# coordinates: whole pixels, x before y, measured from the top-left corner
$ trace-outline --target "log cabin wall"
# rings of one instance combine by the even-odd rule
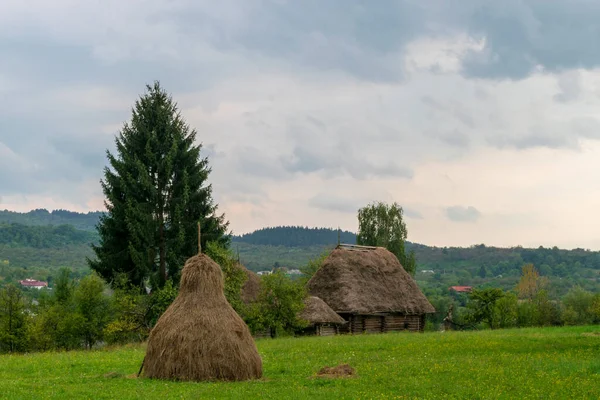
[[[425,314],[416,315],[407,315],[399,313],[387,313],[389,314],[371,315],[349,314],[339,314],[349,322],[338,331],[341,333],[359,334],[366,333],[381,333],[397,331],[406,331],[423,332],[425,323]]]
[[[331,336],[336,335],[337,331],[336,327],[331,325],[327,325],[323,324],[324,325],[319,325],[317,335],[322,336]]]

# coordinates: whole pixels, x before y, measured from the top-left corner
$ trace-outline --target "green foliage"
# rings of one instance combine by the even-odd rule
[[[403,209],[396,202],[390,205],[380,202],[378,202],[362,208],[358,211],[359,230],[356,241],[358,245],[378,246],[385,247],[396,256],[406,271],[410,274],[414,276],[416,269],[416,260],[414,252],[408,253],[405,248],[405,243],[407,236],[406,224],[403,220]]]
[[[6,245],[12,247],[30,247],[38,249],[45,248],[62,248],[65,246],[83,244],[87,245],[98,240],[98,235],[93,232],[78,230],[70,225],[64,225],[52,226],[54,225],[31,226],[14,223],[10,224],[6,224],[0,223],[0,245]]]
[[[467,248],[438,248],[413,243],[406,241],[406,251],[414,251],[419,264],[415,278],[428,296],[447,295],[448,286],[462,284],[479,287],[492,286],[512,291],[519,282],[524,264],[532,263],[539,272],[539,278],[548,280],[547,290],[549,299],[554,300],[564,295],[575,284],[591,292],[600,292],[600,279],[598,273],[600,266],[600,252],[580,249],[562,250],[555,248],[544,248],[528,249],[519,247],[501,248],[478,245]],[[234,236],[232,249],[239,253],[242,263],[249,269],[256,271],[270,269],[276,264],[292,269],[304,267],[309,261],[332,249],[337,241],[337,231],[329,230],[328,245],[294,246],[302,241],[309,242],[319,242],[318,238],[309,239],[314,230],[295,227],[261,229],[259,238],[250,234],[239,237]],[[52,282],[59,268],[67,266],[71,269],[73,278],[82,278],[90,272],[86,259],[93,257],[94,252],[87,243],[67,244],[63,247],[31,247],[23,245],[17,237],[10,239],[18,245],[0,244],[0,286],[7,283],[18,284],[19,279],[32,278]],[[41,241],[58,244],[63,240],[53,227],[44,227],[45,236]],[[239,240],[253,237],[259,243],[281,240],[278,236],[286,235],[285,246],[250,244]],[[28,214],[15,213],[21,222]],[[433,274],[420,272],[422,270],[434,270]],[[486,272],[485,277],[481,277],[483,268]],[[298,242],[294,241],[297,234]]]
[[[32,342],[32,348],[39,351],[59,349],[69,350],[80,348],[83,342],[82,331],[86,322],[84,316],[79,313],[75,298],[76,283],[69,276],[69,270],[63,269],[58,279],[58,285],[50,296],[43,296],[39,302],[39,306],[34,309],[36,315],[34,323],[30,333]]]
[[[593,316],[595,324],[596,323],[600,323],[600,293],[596,293],[598,294],[595,294],[592,303],[591,312]]]
[[[70,277],[70,270],[67,268],[61,268],[57,277],[54,284],[54,297],[56,301],[60,304],[67,304],[72,298],[75,288],[75,283]]]
[[[518,303],[517,314],[517,327],[531,327],[536,325],[538,320],[538,312],[535,302],[526,301]]]
[[[302,273],[302,284],[306,284],[312,277],[321,266],[329,254],[329,251],[324,251],[322,254],[315,258],[309,260],[309,261],[306,265],[301,267],[300,270]]]
[[[533,300],[536,307],[537,320],[536,323],[537,326],[544,326],[561,325],[562,323],[561,318],[561,312],[556,301],[550,300],[547,290],[543,289],[537,292]]]
[[[322,253],[331,251],[336,246],[332,245],[328,246],[317,245],[306,247],[294,247],[280,246],[258,245],[249,244],[241,242],[232,243],[232,249],[239,253],[240,261],[249,269],[255,271],[270,270],[276,265],[297,269],[304,267],[310,259],[318,258]]]
[[[126,274],[121,274],[116,276],[114,283],[114,291],[111,300],[111,309],[113,313],[113,318],[107,325],[104,330],[104,337],[108,344],[122,344],[139,341],[140,342],[146,339],[153,324],[151,320],[154,316],[151,309],[152,303],[152,298],[144,293],[140,293],[129,281]],[[167,285],[166,290],[172,290],[172,285]]]
[[[173,301],[174,301],[178,294],[178,287],[174,285],[173,280],[168,280],[162,288],[154,289],[150,296],[146,297],[148,310],[146,313],[149,326],[154,326],[160,317],[166,310]]]
[[[81,213],[65,210],[54,210],[51,212],[45,209],[36,209],[25,213],[4,210],[0,210],[0,225],[5,224],[17,224],[30,226],[65,225],[70,225],[79,230],[87,231],[95,235],[95,228],[100,218],[104,213],[100,211]]]
[[[139,341],[140,342],[147,338],[151,327],[149,321],[147,321],[147,296],[134,289],[124,286],[119,286],[114,291],[111,301],[111,309],[113,312],[113,318],[105,327],[103,333],[105,340],[110,344],[122,344]]]
[[[506,295],[501,289],[495,288],[489,288],[487,289],[474,289],[469,295],[469,303],[466,305],[470,312],[467,317],[468,321],[476,324],[482,322],[486,323],[490,329],[494,329],[496,327],[497,315],[497,302]]]
[[[102,340],[104,327],[108,324],[110,316],[110,306],[109,299],[103,294],[104,288],[104,284],[101,278],[93,274],[82,279],[74,293],[74,297],[77,307],[77,312],[82,316],[82,323],[80,327],[80,333],[87,347],[91,349],[97,341]]]
[[[277,270],[271,274],[262,276],[262,287],[257,302],[249,307],[246,319],[252,332],[268,329],[273,336],[288,335],[293,334],[296,330],[306,327],[306,322],[301,320],[297,315],[304,309],[304,300],[307,294],[303,285],[293,281],[281,270]]]
[[[212,185],[206,185],[210,171],[207,158],[200,159],[201,145],[196,145],[196,131],[190,129],[181,116],[176,105],[157,81],[153,86],[147,86],[147,93],[135,102],[130,122],[125,124],[116,139],[117,155],[106,152],[111,168],[105,168],[102,186],[109,212],[101,217],[98,227],[100,238],[99,245],[93,247],[97,260],[89,260],[89,265],[108,282],[112,282],[117,274],[126,273],[130,282],[142,290],[148,278],[153,289],[162,288],[168,280],[179,282],[180,269],[188,258],[197,253],[197,222],[201,224],[203,249],[208,241],[216,241],[223,245],[228,245],[229,237],[225,235],[228,225],[223,215],[215,215],[217,206],[212,202]]]
[[[563,297],[563,303],[565,308],[564,313],[564,320],[567,325],[574,325],[591,324],[595,318],[593,311],[594,299],[594,295],[580,287],[574,287]]]
[[[339,234],[339,239],[341,243],[356,244],[356,235],[348,231],[340,231],[329,228],[311,228],[299,226],[278,226],[259,229],[253,232],[237,236],[232,236],[232,243],[236,243],[240,242],[249,244],[275,246],[298,247],[323,246],[333,246],[337,244]]]
[[[0,351],[17,352],[24,351],[28,346],[28,337],[27,332],[29,319],[26,313],[26,305],[24,296],[20,289],[12,285],[8,285],[4,289],[0,290]]]
[[[494,325],[500,328],[510,328],[516,326],[517,322],[518,310],[518,301],[517,296],[511,292],[507,292],[496,301],[494,313],[494,319],[495,317]]]

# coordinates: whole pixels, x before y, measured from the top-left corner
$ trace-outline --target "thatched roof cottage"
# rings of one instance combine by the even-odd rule
[[[344,327],[344,331],[351,333],[368,333],[407,330],[423,332],[426,314],[435,312],[434,308],[421,291],[414,280],[404,269],[394,254],[382,247],[370,247],[346,245],[337,245],[306,285],[309,293],[320,298],[338,314],[348,322]]]
[[[347,322],[333,310],[320,298],[313,296],[308,296],[304,301],[305,306],[298,317],[309,322],[309,326],[300,333],[306,335],[329,336],[339,333],[340,326],[344,325]]]

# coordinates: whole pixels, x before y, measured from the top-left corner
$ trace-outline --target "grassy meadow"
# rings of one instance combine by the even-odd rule
[[[135,377],[144,355],[144,345],[133,345],[103,350],[0,356],[0,397],[14,399],[70,398],[109,399],[170,399],[193,398],[293,399],[316,398],[353,399],[505,399],[600,399],[600,326],[524,329],[470,332],[397,333],[375,335],[268,339],[256,340],[263,361],[264,377],[258,381],[235,383],[193,383],[160,381]],[[348,362],[356,371],[356,376],[348,378],[315,378],[316,373],[324,366],[333,366]]]

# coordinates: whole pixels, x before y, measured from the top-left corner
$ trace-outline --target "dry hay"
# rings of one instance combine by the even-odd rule
[[[399,312],[410,314],[434,313],[435,309],[421,291],[414,280],[403,268],[395,255],[386,249],[379,247],[373,250],[365,251],[346,250],[341,248],[334,249],[306,285],[309,293],[322,299],[334,310],[338,313],[350,313],[367,314],[385,312]]]
[[[260,293],[261,287],[261,281],[259,276],[255,273],[247,269],[246,267],[239,263],[237,263],[236,266],[244,271],[247,278],[242,287],[241,292],[241,298],[244,303],[248,304],[256,301]]]
[[[317,377],[332,378],[343,378],[355,376],[355,370],[348,364],[341,364],[335,367],[331,367],[325,366],[317,373]]]
[[[320,298],[313,296],[308,296],[304,302],[305,306],[299,316],[312,324],[322,323],[343,324],[347,322],[336,313]]]
[[[214,261],[204,254],[200,254],[187,260],[183,269],[178,296],[159,319],[150,334],[143,366],[144,376],[154,378],[192,381],[221,380],[231,381],[257,379],[262,376],[262,361],[248,327],[227,301],[223,292],[223,276],[220,268]]]

